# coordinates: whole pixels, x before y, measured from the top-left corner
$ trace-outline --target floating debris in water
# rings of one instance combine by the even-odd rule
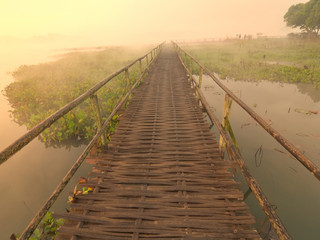
[[[309,115],[314,114],[320,114],[320,111],[310,110],[298,108],[296,108],[295,111],[296,112],[303,114]]]
[[[310,137],[310,135],[303,133],[296,133],[297,136],[308,137]]]
[[[292,155],[287,152],[285,152],[276,148],[274,148],[274,150],[281,153],[286,155],[291,158],[295,160],[295,159]]]
[[[289,168],[294,171],[296,173],[298,173],[297,170],[291,167]]]
[[[245,123],[241,125],[241,128],[251,125],[251,123]]]
[[[296,133],[297,136],[306,137],[320,138],[320,135],[318,134],[312,134],[300,133]]]
[[[256,167],[260,167],[260,166],[262,162],[263,152],[262,145],[261,145],[255,154],[255,163]]]
[[[216,86],[209,85],[205,85],[204,88],[205,90],[210,89],[214,89],[215,87]]]

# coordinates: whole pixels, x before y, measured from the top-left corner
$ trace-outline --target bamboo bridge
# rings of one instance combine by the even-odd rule
[[[87,179],[81,182],[81,186],[92,189],[88,194],[73,194],[70,212],[55,214],[67,220],[59,230],[58,239],[227,239],[260,239],[259,233],[253,226],[255,220],[243,199],[243,194],[240,189],[240,183],[233,179],[232,167],[237,163],[247,182],[280,239],[291,239],[259,185],[250,173],[232,139],[232,131],[228,130],[228,119],[232,100],[236,102],[315,176],[320,180],[320,170],[316,166],[214,77],[210,72],[195,59],[175,44],[162,44],[155,48],[151,52],[103,80],[91,89],[52,115],[6,149],[0,153],[0,162],[3,162],[37,136],[54,122],[86,99],[91,98],[96,110],[99,127],[95,136],[47,201],[30,223],[19,239],[28,239],[65,186],[84,160],[94,165]],[[99,116],[99,104],[95,93],[110,80],[121,73],[129,74],[128,69],[135,64],[139,64],[141,76],[122,99],[104,123]],[[226,93],[223,117],[221,124],[214,116],[200,89],[203,74],[210,76]],[[105,143],[104,131],[114,114],[121,111],[120,121],[108,145],[96,149],[99,142]],[[209,127],[209,123],[205,118],[206,114],[220,133],[220,138],[216,139]],[[200,66],[199,80],[195,80],[192,74],[192,63]],[[128,98],[133,94],[127,109],[123,108]],[[142,70],[142,60],[147,62],[146,70]]]

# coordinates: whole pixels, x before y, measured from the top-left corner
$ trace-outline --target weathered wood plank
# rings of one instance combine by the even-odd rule
[[[136,91],[128,109],[124,112],[108,147],[97,155],[86,160],[94,165],[87,182],[79,186],[91,186],[96,190],[92,193],[78,195],[72,204],[70,213],[58,215],[67,219],[67,224],[60,229],[59,239],[69,239],[73,236],[78,239],[219,239],[259,239],[258,233],[252,226],[254,219],[244,201],[239,183],[234,181],[232,171],[233,163],[222,159],[219,152],[218,143],[209,128],[197,103],[196,96],[188,83],[188,79],[176,55],[172,50],[167,48],[160,55],[149,75]]]

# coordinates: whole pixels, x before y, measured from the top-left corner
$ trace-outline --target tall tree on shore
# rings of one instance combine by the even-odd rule
[[[284,16],[284,20],[287,24],[287,26],[295,28],[299,28],[303,31],[301,32],[305,32],[309,35],[307,36],[318,35],[320,28],[320,0],[311,0],[305,3],[301,3],[294,5],[292,5]]]

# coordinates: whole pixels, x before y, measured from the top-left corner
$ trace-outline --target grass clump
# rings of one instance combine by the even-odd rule
[[[294,83],[300,82],[313,84],[315,88],[320,88],[320,40],[290,39],[285,38],[279,39],[263,38],[261,39],[231,40],[225,41],[206,43],[185,44],[181,46],[210,70],[219,74],[221,78],[231,77],[237,80],[242,80],[255,81],[264,80]]]

